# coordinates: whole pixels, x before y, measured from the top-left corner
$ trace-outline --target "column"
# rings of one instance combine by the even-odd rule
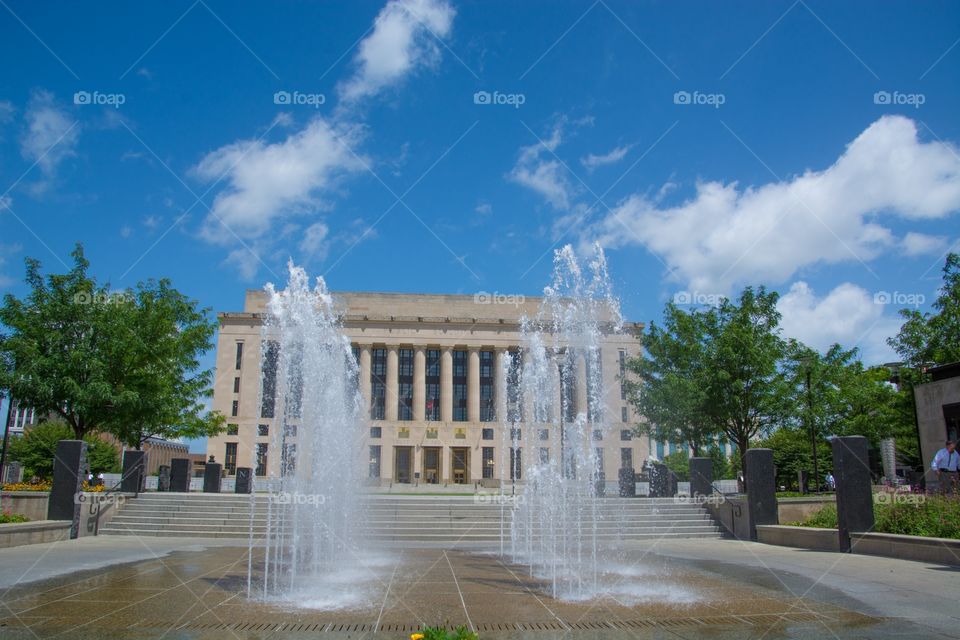
[[[576,371],[576,393],[577,413],[583,413],[586,417],[589,413],[588,402],[586,354],[578,350],[574,352]]]
[[[386,398],[386,406],[385,410],[386,420],[396,422],[398,418],[398,349],[397,345],[387,346]]]
[[[425,349],[422,347],[416,347],[414,353],[413,396],[413,419],[421,422],[425,420],[425,399],[426,395],[425,382]]]
[[[522,421],[528,425],[532,424],[534,416],[533,408],[534,398],[529,398],[521,394],[521,401]],[[528,369],[531,365],[531,357],[529,350],[525,349],[521,352],[522,362],[522,376],[525,375]]]
[[[480,373],[480,359],[478,347],[470,347],[468,354],[468,421],[472,423],[479,422],[480,414],[480,385],[479,381]]]
[[[363,402],[362,409],[364,417],[370,417],[371,390],[371,345],[367,344],[363,345],[359,345],[360,349],[359,374],[359,385],[363,398]]]
[[[506,370],[508,353],[504,348],[498,347],[496,350],[495,367],[496,393],[495,402],[496,412],[495,419],[501,423],[505,423],[507,419],[507,391]]]
[[[444,422],[452,422],[453,408],[453,363],[452,348],[448,347],[443,347],[441,357],[441,420]]]

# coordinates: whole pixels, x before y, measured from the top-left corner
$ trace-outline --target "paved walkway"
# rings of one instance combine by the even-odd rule
[[[494,554],[433,548],[383,549],[365,556],[362,566],[315,586],[292,603],[271,604],[246,600],[246,547],[235,542],[176,538],[101,537],[0,550],[0,636],[7,638],[155,638],[172,636],[179,638],[404,638],[420,624],[465,624],[478,630],[482,638],[755,638],[960,638],[960,570],[896,559],[808,551],[725,540],[691,540],[633,544],[609,571],[600,597],[583,603],[555,600],[544,593],[545,586],[527,575],[524,568],[502,563]]]

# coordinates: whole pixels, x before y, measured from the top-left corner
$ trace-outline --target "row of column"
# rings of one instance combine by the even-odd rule
[[[479,347],[468,347],[467,396],[467,418],[469,422],[480,422],[480,351],[495,351],[494,367],[495,393],[498,419],[505,396],[504,381],[499,372],[503,370],[503,360],[507,355],[507,349],[502,348],[486,349]],[[399,396],[399,345],[388,345],[386,367],[386,396],[385,419],[392,422],[398,420]],[[424,421],[426,417],[426,347],[414,345],[414,359],[412,407],[414,421]],[[440,421],[453,422],[453,347],[442,347],[440,359]],[[360,384],[365,402],[365,410],[369,413],[371,398],[371,385],[372,345],[359,345]]]

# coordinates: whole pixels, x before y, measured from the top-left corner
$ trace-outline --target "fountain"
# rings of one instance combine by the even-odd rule
[[[342,332],[333,301],[321,277],[312,289],[304,269],[290,265],[288,287],[280,292],[268,283],[269,300],[262,330],[263,381],[260,401],[266,415],[274,416],[270,450],[281,452],[270,490],[262,569],[253,570],[253,529],[248,574],[248,594],[268,599],[303,602],[315,601],[318,607],[335,608],[338,596],[350,594],[350,573],[362,570],[364,564],[351,544],[361,518],[358,485],[364,427],[358,367],[349,342]]]
[[[603,332],[623,330],[618,301],[612,294],[604,253],[598,246],[585,275],[572,248],[568,245],[555,253],[552,284],[544,289],[544,299],[536,317],[524,319],[522,330],[524,361],[519,385],[528,419],[511,427],[509,447],[537,453],[519,461],[524,486],[514,502],[510,530],[510,554],[512,561],[529,566],[531,574],[545,581],[554,597],[581,600],[598,594],[605,567],[611,563],[611,550],[603,545],[599,528],[601,513],[599,502],[604,481],[600,455],[592,443],[592,431],[606,428],[608,419],[603,410],[604,389],[600,353]]]

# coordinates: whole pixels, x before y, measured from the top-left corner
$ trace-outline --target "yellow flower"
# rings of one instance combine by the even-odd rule
[[[424,634],[420,633],[415,633],[410,635],[410,640],[423,640],[424,636]]]

